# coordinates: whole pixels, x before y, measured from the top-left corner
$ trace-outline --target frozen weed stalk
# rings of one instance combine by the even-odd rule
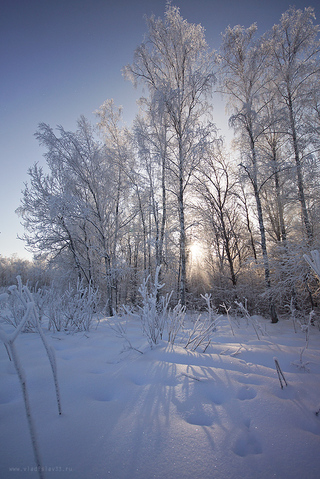
[[[30,434],[37,470],[41,479],[44,478],[44,470],[42,464],[34,421],[32,414],[26,380],[26,375],[15,346],[15,341],[25,326],[27,322],[30,322],[35,330],[38,331],[47,353],[53,374],[58,408],[59,416],[62,413],[59,387],[57,377],[57,370],[54,352],[47,342],[40,325],[38,312],[31,293],[27,287],[22,285],[20,275],[17,277],[18,287],[12,285],[9,289],[10,294],[15,295],[22,305],[24,309],[24,314],[20,322],[13,333],[7,334],[0,325],[0,338],[8,351],[9,359],[12,360],[18,376],[22,391]],[[0,299],[5,301],[9,298],[9,294],[1,295]]]
[[[258,332],[259,331],[263,337],[264,333],[265,334],[261,326],[256,318],[252,317],[248,311],[247,307],[242,304],[244,303],[235,301],[235,304],[238,306],[239,310],[244,316],[247,320],[247,324],[249,324],[249,320],[253,327],[256,334],[258,340],[260,340],[261,339]]]
[[[116,336],[116,337],[120,338],[124,340],[126,345],[123,350],[123,351],[132,350],[139,352],[141,354],[143,354],[143,352],[133,346],[127,334],[127,323],[124,325],[122,324],[116,314],[114,314],[114,317],[117,322],[113,323],[109,323],[109,326]]]
[[[231,307],[230,305],[228,309],[225,303],[223,303],[222,302],[221,307],[225,309],[227,316],[228,321],[230,326],[230,328],[232,332],[233,336],[235,336],[234,330],[232,325],[230,316],[229,312],[230,312]]]
[[[183,328],[186,312],[186,307],[181,305],[180,300],[177,305],[173,309],[169,311],[168,316],[167,322],[168,336],[168,342],[173,345],[175,341],[177,335],[179,331]]]
[[[297,367],[306,371],[309,372],[308,366],[309,362],[303,362],[303,354],[308,347],[309,346],[309,342],[310,326],[312,322],[312,319],[314,315],[314,311],[310,311],[309,318],[307,323],[303,324],[299,321],[298,321],[300,325],[301,329],[301,331],[305,333],[305,345],[304,347],[300,349],[300,357],[298,361],[295,361],[291,363],[296,366],[298,366]]]
[[[208,316],[204,321],[201,321],[201,315],[199,315],[189,336],[185,345],[185,349],[190,349],[194,352],[201,344],[205,344],[203,351],[204,352],[206,351],[211,342],[211,335],[216,329],[219,320],[221,316],[214,317],[212,308],[211,303],[211,295],[206,294],[202,297],[206,302],[207,306]]]
[[[294,306],[294,300],[292,296],[291,298],[290,303],[291,304],[286,306],[290,309],[290,311],[292,320],[294,329],[294,332],[297,333],[297,329],[296,324],[297,321],[296,316],[296,310]]]
[[[152,347],[158,343],[159,337],[161,340],[166,322],[166,318],[169,299],[163,301],[162,306],[158,300],[159,293],[165,284],[159,284],[159,276],[160,266],[157,266],[155,274],[154,285],[153,283],[151,293],[148,292],[148,284],[150,277],[149,275],[140,286],[139,291],[142,297],[142,305],[139,309],[139,314],[144,334],[145,334],[150,345]]]
[[[283,389],[283,385],[284,383],[287,387],[288,386],[287,382],[285,378],[282,370],[279,363],[278,359],[276,357],[272,358],[274,359],[275,364],[278,377],[280,383],[281,389]]]

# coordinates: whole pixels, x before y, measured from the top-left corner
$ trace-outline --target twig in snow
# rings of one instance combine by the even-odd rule
[[[247,320],[248,323],[249,319],[255,331],[258,340],[260,340],[260,337],[258,333],[258,329],[260,331],[263,336],[265,334],[261,327],[261,326],[257,320],[255,318],[251,317],[246,306],[243,305],[242,302],[239,302],[235,301],[235,303],[239,308],[242,313],[243,313]]]
[[[199,382],[201,382],[201,379],[189,374],[183,373],[181,373],[181,375],[191,379],[195,380]]]
[[[283,383],[284,382],[285,385],[288,386],[287,382],[282,371],[277,358],[274,357],[274,359],[278,376],[281,388],[282,390],[283,388]],[[283,381],[282,383],[282,379]]]
[[[230,305],[228,309],[225,303],[223,303],[222,305],[221,303],[221,308],[222,306],[225,310],[227,315],[228,320],[233,336],[235,336],[235,334],[232,326],[231,321],[229,314],[229,312],[231,308],[231,307]]]
[[[120,323],[109,324],[109,326],[113,331],[117,337],[125,340],[128,345],[128,349],[131,349],[136,351],[140,353],[141,354],[143,354],[143,352],[133,346],[131,342],[128,338],[127,336],[126,327],[125,327],[119,322]]]

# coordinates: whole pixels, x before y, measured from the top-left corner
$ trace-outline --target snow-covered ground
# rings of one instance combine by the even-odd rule
[[[261,478],[318,479],[320,475],[320,392],[320,333],[317,327],[311,327],[309,345],[302,358],[309,371],[292,364],[299,361],[301,348],[305,347],[305,335],[302,331],[295,334],[291,321],[282,321],[274,325],[260,318],[260,323],[267,334],[259,341],[253,328],[243,318],[240,324],[233,322],[234,336],[226,319],[222,319],[207,352],[186,350],[180,342],[171,347],[165,340],[151,350],[142,335],[139,322],[130,318],[126,332],[134,347],[143,351],[123,350],[124,340],[116,337],[106,319],[90,332],[71,334],[46,332],[46,337],[55,350],[62,401],[63,415],[58,415],[54,386],[49,362],[38,333],[21,334],[15,343],[26,373],[32,411],[36,428],[46,478],[87,479],[95,478],[130,479],[238,479]],[[37,478],[32,448],[20,385],[12,363],[8,359],[5,347],[0,343],[0,403],[1,479]],[[278,359],[288,385],[281,390],[273,357]]]

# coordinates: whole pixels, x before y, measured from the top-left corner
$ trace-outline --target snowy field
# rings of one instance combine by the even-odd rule
[[[128,319],[127,334],[133,346],[141,351],[125,350],[125,340],[116,337],[105,319],[88,333],[64,334],[45,331],[46,337],[56,354],[63,413],[59,417],[50,366],[39,334],[20,334],[16,342],[17,350],[25,369],[42,460],[46,478],[77,479],[101,478],[124,479],[252,479],[262,478],[315,479],[320,478],[320,333],[317,327],[311,327],[308,349],[302,355],[302,368],[292,363],[299,363],[301,350],[305,345],[305,334],[301,331],[294,333],[292,321],[282,321],[274,325],[259,317],[259,322],[266,333],[259,342],[252,326],[243,319],[239,322],[233,321],[234,337],[227,320],[223,318],[213,336],[213,341],[204,354],[200,348],[195,351],[186,350],[178,340],[173,347],[163,340],[152,350],[142,335],[139,321]],[[0,478],[37,478],[31,443],[21,390],[17,375],[4,346],[0,343],[0,415],[1,459]],[[278,360],[288,385],[281,389],[273,357]]]

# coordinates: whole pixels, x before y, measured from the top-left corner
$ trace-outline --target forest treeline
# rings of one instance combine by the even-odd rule
[[[139,112],[130,128],[124,125],[121,110],[109,99],[97,110],[97,124],[93,125],[81,116],[75,133],[41,123],[35,136],[45,150],[46,168],[35,164],[29,169],[29,180],[25,187],[18,212],[25,229],[24,240],[37,259],[31,268],[44,268],[47,280],[58,277],[61,284],[81,280],[98,288],[110,315],[123,304],[138,304],[140,283],[160,266],[160,281],[165,284],[164,291],[174,291],[172,301],[200,308],[201,293],[211,293],[215,306],[246,300],[248,308],[271,316],[273,323],[293,305],[297,310],[315,308],[318,296],[318,285],[302,256],[319,246],[320,190],[319,186],[320,96],[319,28],[316,24],[313,9],[298,10],[292,7],[282,15],[280,21],[269,31],[259,37],[256,25],[227,27],[218,51],[214,51],[207,45],[203,26],[189,23],[181,17],[179,9],[168,5],[163,18],[148,17],[145,41],[135,49],[132,63],[122,70],[126,78],[143,87],[144,95],[139,101]],[[219,134],[219,125],[215,119],[214,100],[219,93],[224,97],[234,137],[232,145],[228,148]],[[14,261],[2,258],[0,267],[2,280]]]

